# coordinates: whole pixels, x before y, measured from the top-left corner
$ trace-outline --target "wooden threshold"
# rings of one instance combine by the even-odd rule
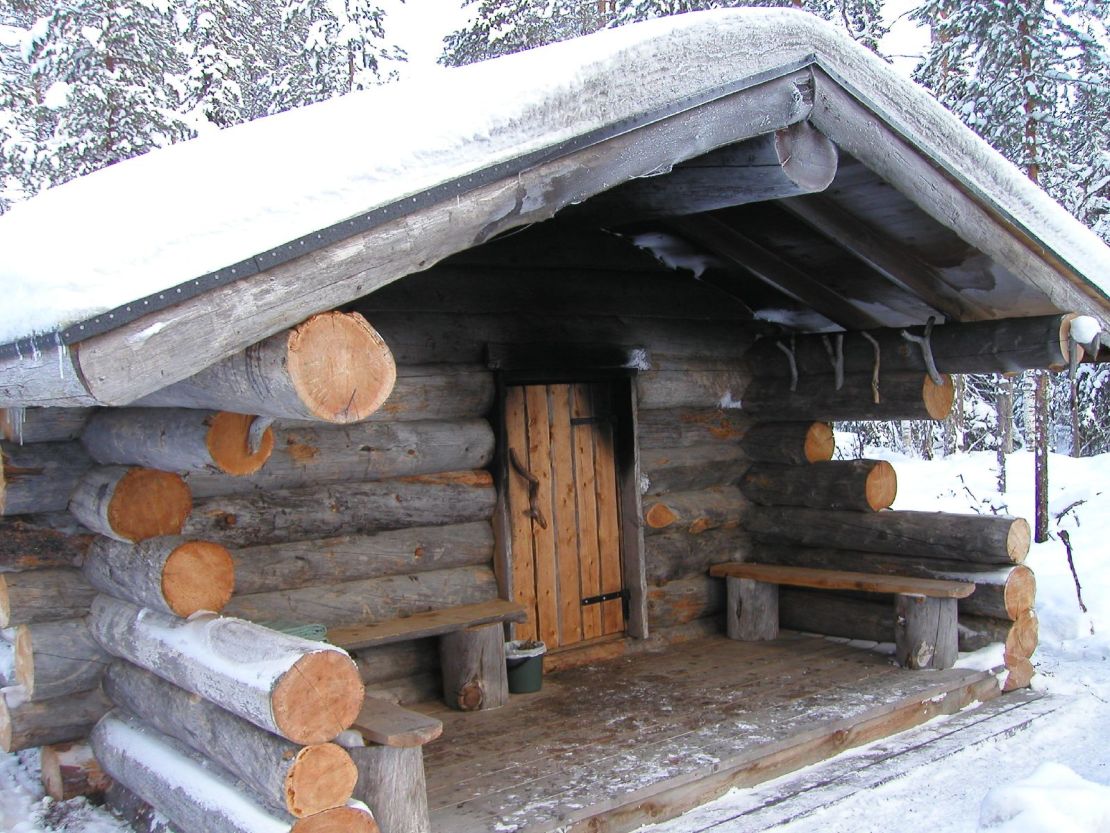
[[[540,693],[513,698],[507,707],[492,712],[463,715],[438,713],[445,725],[444,737],[424,748],[432,826],[439,833],[497,829],[506,833],[548,833],[555,830],[618,833],[675,816],[739,786],[749,786],[903,730],[998,694],[998,681],[990,673],[962,670],[907,672],[892,665],[888,656],[825,639],[789,634],[774,642],[742,643],[711,636],[659,653],[631,655],[550,675]]]

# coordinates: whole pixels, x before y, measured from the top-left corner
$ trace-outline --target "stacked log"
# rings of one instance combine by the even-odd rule
[[[68,509],[85,527],[99,534],[122,541],[141,541],[151,537],[179,534],[192,509],[192,496],[188,487],[179,475],[164,471],[137,467],[106,466],[91,468],[77,481],[69,498]]]
[[[65,801],[80,796],[98,795],[104,792],[110,784],[110,780],[100,766],[90,746],[82,741],[44,746],[41,753],[41,777],[46,794],[56,801]]]
[[[10,442],[0,442],[0,515],[20,515],[28,513],[64,511],[77,484],[94,464],[79,444],[73,442],[41,443],[22,445]]]
[[[38,407],[24,408],[0,409],[0,439],[19,445],[41,443],[67,442],[78,439],[88,418],[96,411],[92,408]]]

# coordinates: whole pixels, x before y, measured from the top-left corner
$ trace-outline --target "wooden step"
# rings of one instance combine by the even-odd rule
[[[366,742],[401,748],[421,746],[439,737],[443,731],[443,723],[437,719],[402,707],[386,700],[374,697],[367,697],[359,714],[351,728],[361,734]]]

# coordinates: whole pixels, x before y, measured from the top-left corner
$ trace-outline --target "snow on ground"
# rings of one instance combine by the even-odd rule
[[[1009,833],[1108,833],[1110,829],[1110,612],[1110,456],[1088,458],[1050,457],[1050,514],[1053,539],[1033,546],[1026,563],[1036,572],[1040,645],[1033,659],[1038,672],[1032,687],[1066,699],[1065,706],[1012,737],[993,740],[950,757],[943,766],[932,765],[776,829],[776,833],[862,833],[888,830]],[[997,466],[994,453],[974,453],[926,462],[871,448],[866,456],[890,459],[898,473],[899,493],[895,509],[1010,514],[1033,519],[1033,455],[1019,452],[1008,457],[1008,494],[1000,496],[996,487]],[[708,829],[728,833],[727,818],[751,806],[759,790],[774,790],[773,783],[749,790],[739,790],[671,822],[642,829],[644,833],[691,833]],[[1068,531],[1087,613],[1081,612],[1060,531]],[[849,447],[846,436],[838,436],[838,448]]]

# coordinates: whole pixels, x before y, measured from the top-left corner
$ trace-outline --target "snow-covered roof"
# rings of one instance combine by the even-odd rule
[[[1110,252],[1099,240],[921,90],[862,47],[813,16],[790,10],[736,9],[676,16],[621,28],[397,85],[386,86],[241,125],[133,159],[43,193],[0,218],[0,284],[5,294],[0,343],[46,333],[39,345],[80,343],[128,324],[128,344],[140,346],[174,328],[173,304],[275,268],[301,254],[392,223],[603,141],[612,141],[806,67],[814,67],[930,168],[954,182],[983,215],[986,226],[964,237],[1054,301],[1110,320]],[[870,147],[890,140],[861,134],[858,122],[840,129],[828,98],[798,112],[881,176],[894,176],[898,164],[868,157]],[[415,260],[419,268],[477,241],[496,217],[473,217],[476,233]],[[547,216],[565,205],[551,186],[543,193],[522,193],[516,206],[523,222],[536,201],[549,201]],[[352,282],[347,299],[319,299],[333,307],[401,275]],[[267,334],[255,327],[218,347],[226,355]],[[413,226],[391,245],[425,246],[430,229]],[[992,223],[1002,223],[1013,239],[994,252]],[[285,277],[269,290],[294,295],[305,288]],[[672,163],[710,149],[674,147]],[[263,327],[273,333],[290,323],[275,316]],[[779,128],[771,116],[756,134]],[[347,257],[343,278],[359,272]],[[943,223],[944,205],[927,208]],[[596,191],[619,183],[599,180]],[[612,176],[630,175],[617,164]],[[1025,248],[1017,257],[1013,238]]]

